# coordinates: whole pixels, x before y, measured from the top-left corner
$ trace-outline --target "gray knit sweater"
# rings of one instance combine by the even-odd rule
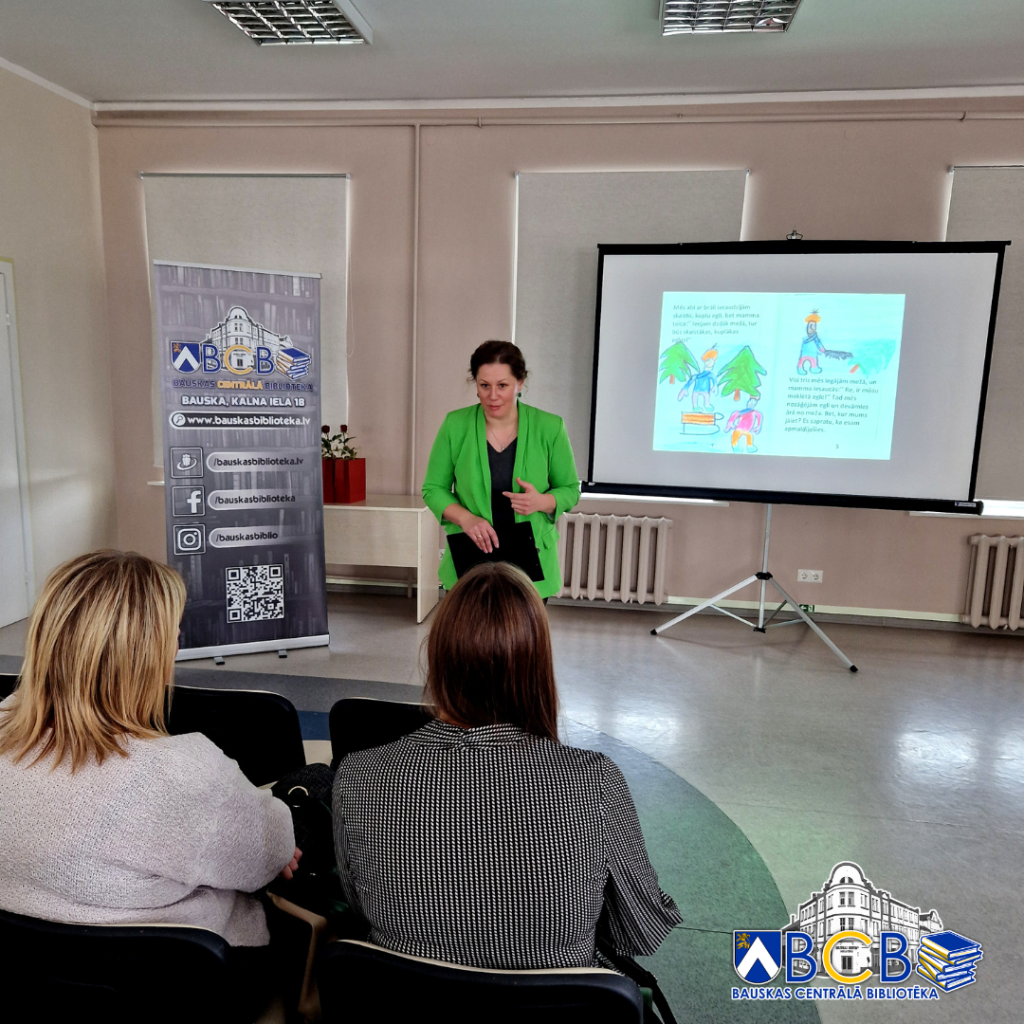
[[[28,767],[29,758],[15,764],[9,756],[0,757],[0,907],[16,913],[56,921],[88,924],[167,923],[205,927],[218,933],[234,946],[262,945],[270,941],[262,906],[250,893],[269,883],[289,861],[294,851],[293,825],[287,805],[249,783],[236,764],[200,733],[127,742],[129,757],[109,756],[99,766],[93,761],[71,774],[66,762],[52,771],[50,760]]]

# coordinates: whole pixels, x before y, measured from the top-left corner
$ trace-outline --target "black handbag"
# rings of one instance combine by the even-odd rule
[[[296,845],[303,853],[292,879],[277,878],[269,888],[271,892],[299,906],[330,919],[346,911],[336,865],[331,804],[334,772],[327,764],[313,763],[291,772],[270,788],[274,796],[286,803],[292,814]]]

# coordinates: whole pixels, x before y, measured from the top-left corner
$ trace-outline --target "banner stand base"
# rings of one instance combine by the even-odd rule
[[[213,658],[221,665],[225,656],[276,651],[279,657],[287,657],[288,650],[330,645],[330,634],[313,636],[279,639],[198,648],[180,649],[177,655],[175,662]]]

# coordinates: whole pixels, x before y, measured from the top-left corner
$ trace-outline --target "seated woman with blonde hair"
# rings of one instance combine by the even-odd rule
[[[557,735],[557,698],[546,612],[534,586],[520,570],[506,563],[484,563],[462,577],[438,607],[428,638],[426,695],[437,719],[395,743],[348,755],[339,766],[334,787],[334,825],[338,867],[347,901],[368,923],[370,941],[405,954],[483,968],[511,970],[599,965],[596,943],[599,936],[624,955],[651,955],[681,918],[674,901],[662,891],[648,857],[633,802],[620,769],[602,753],[561,745]]]
[[[292,819],[287,805],[255,787],[213,743],[200,734],[167,735],[164,705],[172,682],[179,624],[185,603],[185,586],[174,570],[131,552],[100,551],[74,558],[51,573],[32,613],[19,686],[0,706],[0,909],[57,922],[88,924],[170,924],[198,926],[217,932],[233,947],[266,947],[270,937],[262,904],[252,893],[297,866]]]

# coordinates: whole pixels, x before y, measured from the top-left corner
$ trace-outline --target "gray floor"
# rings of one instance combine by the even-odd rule
[[[655,639],[648,631],[663,618],[648,612],[553,606],[549,607],[564,718],[612,736],[657,760],[705,794],[742,829],[769,868],[790,911],[822,884],[835,862],[853,859],[875,884],[922,909],[937,908],[945,926],[981,942],[985,951],[976,984],[931,1003],[819,1003],[822,1020],[1020,1021],[1024,1015],[1024,974],[1018,966],[1024,940],[1021,842],[1024,837],[1024,650],[1018,638],[832,624],[827,631],[861,669],[853,676],[802,625],[759,636],[728,620],[699,616]],[[331,595],[331,648],[229,659],[225,669],[363,679],[398,684],[396,696],[419,681],[419,651],[430,622],[417,626],[406,598]],[[19,623],[0,631],[0,656],[21,654],[25,626]]]

